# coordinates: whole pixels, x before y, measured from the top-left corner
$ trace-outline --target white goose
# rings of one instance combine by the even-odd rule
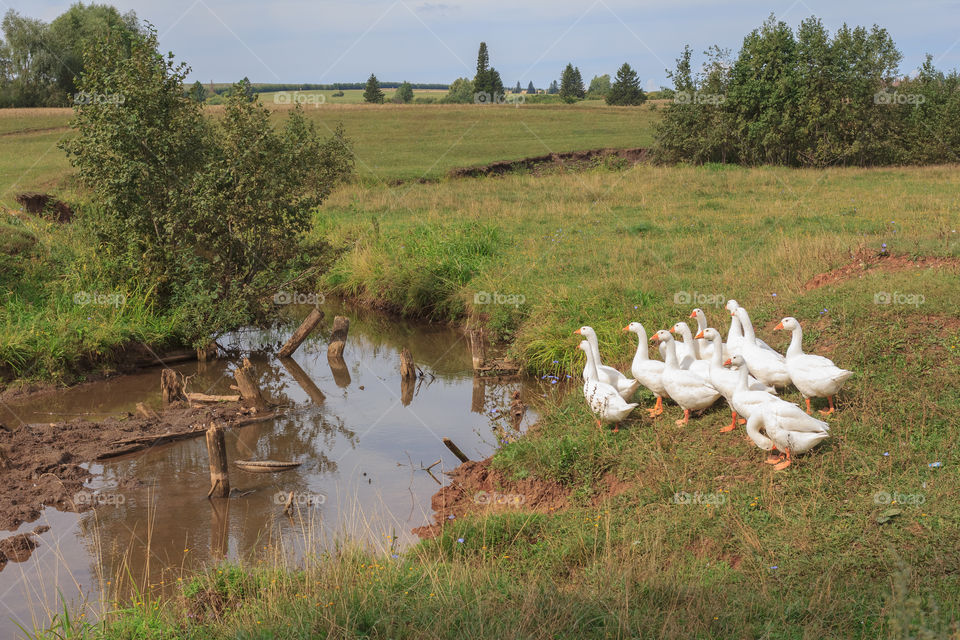
[[[676,425],[684,425],[688,423],[691,411],[707,408],[711,405],[720,397],[720,393],[702,376],[692,371],[680,369],[676,352],[676,344],[672,335],[667,330],[659,330],[650,340],[655,341],[661,341],[667,344],[667,354],[664,372],[662,378],[664,387],[669,396],[684,410],[684,418],[676,421]]]
[[[678,359],[678,364],[680,368],[690,370],[705,378],[709,378],[709,362],[701,359],[697,344],[688,325],[682,321],[675,324],[670,330],[671,333],[678,334],[683,338],[683,342],[675,342]]]
[[[779,462],[777,469],[789,466],[791,453],[803,453],[814,446],[828,435],[829,427],[826,423],[807,414],[799,406],[762,391],[752,391],[747,388],[747,380],[749,373],[749,366],[741,355],[726,360],[726,364],[740,367],[738,384],[733,395],[733,407],[741,415],[747,416],[747,433],[761,449],[771,451],[771,455],[766,461],[771,464]],[[776,455],[774,448],[767,446],[755,436],[760,426],[764,427],[769,438],[779,450],[786,454],[786,461]]]
[[[709,362],[713,360],[714,344],[710,341],[703,338],[696,338],[697,340],[699,353],[702,359]],[[699,308],[695,308],[691,313],[690,318],[695,318],[698,326],[698,336],[708,328],[705,312]],[[721,338],[721,346],[723,349],[721,362],[729,356]]]
[[[810,403],[810,397],[827,397],[829,404],[829,410],[819,412],[827,416],[835,411],[834,397],[854,372],[839,368],[830,359],[817,355],[804,353],[802,349],[802,329],[800,324],[794,317],[785,317],[775,329],[792,331],[791,342],[786,354],[786,367],[793,383],[805,398],[808,414],[812,413]]]
[[[766,463],[776,463],[774,469],[781,470],[792,464],[792,455],[805,453],[827,438],[829,434],[827,424],[808,415],[797,405],[781,401],[763,404],[750,418],[747,424],[747,432],[759,448],[771,451],[771,456],[767,458]],[[789,411],[785,411],[785,407],[793,407],[805,418],[818,422],[821,428],[814,430],[801,430],[796,428],[798,418]],[[757,437],[760,425],[764,427],[767,437]],[[774,460],[773,455],[777,449],[785,454]]]
[[[735,299],[729,299],[724,307],[731,313],[731,322],[725,346],[727,353],[726,357],[742,353],[742,347],[746,330],[742,325],[740,319],[737,314],[737,309],[742,308]],[[757,345],[766,350],[776,353],[776,351],[765,342],[753,335]],[[753,328],[751,323],[750,330],[752,333]]]
[[[638,347],[631,366],[631,372],[635,379],[656,395],[656,403],[654,408],[648,410],[652,418],[663,414],[662,400],[666,393],[662,378],[665,365],[662,361],[650,359],[648,353],[649,347],[647,334],[642,324],[638,322],[632,322],[627,326],[622,331],[636,333],[638,337]]]
[[[709,341],[713,355],[709,365],[709,381],[724,397],[731,409],[732,416],[730,425],[720,428],[720,432],[729,432],[736,428],[738,416],[733,406],[733,395],[737,388],[741,376],[740,372],[725,368],[722,356],[722,336],[716,329],[708,328],[697,334],[697,338]],[[775,389],[760,382],[753,377],[748,375],[746,389],[750,391],[758,391],[773,394]]]
[[[627,403],[620,395],[614,387],[598,380],[596,365],[590,343],[585,339],[577,347],[585,352],[586,360],[586,366],[584,370],[584,379],[583,394],[588,406],[597,418],[597,426],[598,430],[604,423],[615,423],[614,433],[619,430],[618,424],[639,404],[635,403]]]
[[[615,368],[603,365],[601,361],[596,333],[591,326],[584,326],[573,332],[584,337],[589,342],[599,381],[604,382],[614,387],[625,401],[629,401],[640,385],[638,381],[628,378]],[[586,367],[583,374],[586,379]]]
[[[787,370],[785,357],[769,348],[761,347],[755,337],[753,326],[746,309],[740,307],[735,310],[735,315],[739,318],[743,331],[743,338],[741,352],[749,367],[751,373],[764,384],[776,387],[784,387],[790,384],[791,378]]]

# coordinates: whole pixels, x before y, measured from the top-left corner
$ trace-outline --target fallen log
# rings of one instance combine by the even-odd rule
[[[159,415],[155,412],[149,409],[145,406],[143,402],[138,402],[136,406],[137,415],[147,419],[159,419]]]
[[[317,308],[313,308],[298,328],[281,348],[278,353],[278,357],[283,358],[290,357],[324,317],[324,313]]]
[[[443,443],[462,463],[469,462],[470,460],[449,438],[445,437],[441,439]]]
[[[187,400],[194,402],[202,402],[200,403],[209,402],[239,402],[242,396],[238,395],[211,395],[200,393],[185,393]]]

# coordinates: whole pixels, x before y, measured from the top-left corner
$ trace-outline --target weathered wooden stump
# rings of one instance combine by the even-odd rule
[[[472,384],[471,412],[483,414],[485,409],[485,402],[486,380],[481,376],[474,376]]]
[[[324,313],[317,308],[313,308],[298,328],[278,352],[278,357],[283,358],[290,357],[324,317]]]
[[[328,348],[328,358],[342,358],[342,354],[345,346],[345,341],[347,337],[349,328],[349,319],[339,315],[334,318],[333,328],[330,341]]]
[[[266,407],[266,403],[263,398],[260,390],[256,383],[252,365],[248,359],[244,358],[242,362],[242,366],[237,368],[234,372],[234,377],[237,383],[241,398],[246,403],[251,404],[257,408],[261,409]]]
[[[414,362],[412,354],[408,348],[404,347],[400,354],[401,363],[400,366],[400,373],[402,378],[416,379],[417,371]]]
[[[161,384],[162,400],[165,405],[178,400],[185,399],[182,380],[178,373],[171,369],[163,369],[161,375]]]
[[[227,456],[223,426],[213,423],[206,433],[206,441],[209,457],[209,464],[211,483],[211,487],[207,495],[208,498],[229,498],[230,490]]]
[[[416,384],[416,379],[408,377],[401,377],[401,400],[402,406],[408,406],[412,401],[414,395]]]
[[[218,347],[215,342],[211,342],[206,345],[197,349],[197,360],[202,363],[215,359],[218,353]]]

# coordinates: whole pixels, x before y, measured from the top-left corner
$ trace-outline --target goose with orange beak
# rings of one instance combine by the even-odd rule
[[[722,395],[704,377],[690,370],[681,369],[677,358],[675,341],[672,335],[667,330],[658,330],[650,341],[662,342],[666,344],[666,360],[662,378],[664,387],[667,393],[684,411],[684,417],[675,423],[679,426],[686,425],[689,421],[691,411],[705,409],[714,403]]]
[[[854,372],[837,367],[832,360],[818,355],[804,353],[802,349],[802,327],[795,317],[784,317],[774,330],[787,330],[792,332],[791,342],[786,354],[786,367],[792,381],[805,399],[808,414],[812,412],[810,399],[814,397],[826,397],[830,408],[819,412],[824,415],[832,414],[835,410],[834,398]]]
[[[697,334],[696,338],[707,340],[711,346],[712,358],[709,364],[709,379],[712,385],[720,391],[730,407],[732,416],[730,424],[720,429],[722,433],[733,431],[736,427],[738,419],[737,411],[733,405],[733,395],[738,385],[741,373],[724,367],[724,362],[722,358],[722,337],[717,329],[707,328]],[[751,391],[765,392],[771,394],[775,393],[774,388],[761,383],[753,377],[748,375],[747,382],[747,389]],[[741,418],[740,422],[745,424],[746,420]]]
[[[639,404],[635,403],[627,403],[620,395],[614,387],[598,380],[596,366],[591,346],[587,340],[583,340],[577,347],[584,352],[586,359],[583,393],[588,406],[595,416],[598,430],[603,424],[614,423],[614,432],[619,431],[619,423]]]
[[[629,378],[613,367],[601,364],[597,335],[593,328],[589,326],[582,326],[573,333],[582,336],[589,343],[593,360],[597,373],[598,380],[614,387],[625,401],[631,400],[636,391],[640,386],[640,382]],[[586,379],[587,372],[584,368],[584,379]]]
[[[649,347],[646,330],[640,322],[632,322],[623,328],[623,332],[630,332],[638,335],[638,346],[631,367],[631,373],[641,384],[655,394],[656,400],[654,408],[648,410],[650,417],[659,417],[663,412],[662,400],[666,393],[662,378],[665,365],[662,361],[650,359],[648,351]]]

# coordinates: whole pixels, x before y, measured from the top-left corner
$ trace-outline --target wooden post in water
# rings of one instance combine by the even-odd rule
[[[161,388],[163,405],[165,405],[178,400],[185,399],[181,377],[173,369],[166,368],[161,371]]]
[[[483,340],[482,330],[478,328],[474,328],[469,331],[469,337],[472,356],[472,362],[474,371],[481,369],[485,360],[485,348]]]
[[[278,352],[278,357],[283,358],[290,357],[324,317],[324,313],[315,307],[310,312],[298,328]]]
[[[415,379],[417,374],[417,373],[412,354],[408,348],[404,347],[401,352],[400,357],[401,361],[400,370],[401,377],[405,379]]]
[[[254,381],[253,369],[249,359],[244,358],[241,366],[234,371],[234,375],[242,400],[251,404],[259,409],[265,408],[266,404],[259,388]]]
[[[443,444],[463,463],[471,461],[449,438],[444,437],[442,440]]]
[[[208,451],[211,487],[207,495],[208,498],[228,498],[230,493],[230,486],[228,472],[228,466],[224,432],[223,427],[213,422],[206,433],[206,442]]]
[[[334,318],[333,328],[330,341],[328,348],[328,358],[342,358],[349,327],[349,319],[339,315]]]

